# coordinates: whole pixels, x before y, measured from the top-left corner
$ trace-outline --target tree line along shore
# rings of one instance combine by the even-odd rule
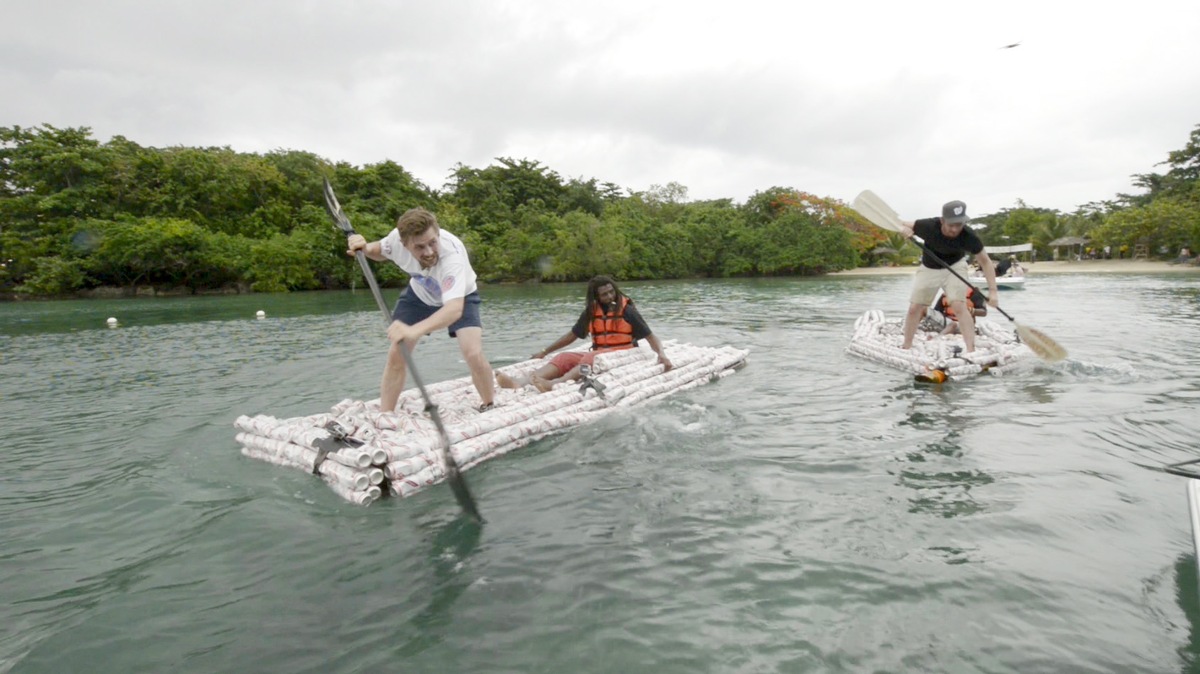
[[[330,179],[356,229],[370,240],[385,235],[403,211],[418,206],[429,209],[469,246],[474,267],[484,282],[579,281],[603,272],[624,280],[825,274],[869,267],[912,265],[920,251],[898,235],[872,226],[844,202],[791,187],[767,187],[740,203],[731,199],[689,200],[686,187],[673,182],[639,192],[593,178],[566,178],[535,160],[503,158],[482,169],[456,164],[441,187],[426,186],[393,160],[358,167],[294,149],[249,154],[224,147],[145,147],[120,135],[101,143],[87,127],[59,128],[46,124],[34,128],[0,127],[0,298],[253,292],[348,288],[357,282],[357,269],[346,260],[344,240],[322,208],[322,179]],[[1134,251],[1151,258],[1169,259],[1180,249],[1200,246],[1200,124],[1183,149],[1169,153],[1166,172],[1133,176],[1140,193],[1087,204],[1069,214],[1023,204],[972,219],[972,225],[988,245],[1031,242],[1039,259],[1050,259],[1062,238],[1077,237],[1092,247]],[[406,278],[393,264],[377,268],[382,285],[400,285]]]

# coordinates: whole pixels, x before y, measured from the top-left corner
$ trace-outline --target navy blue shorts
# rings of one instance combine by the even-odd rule
[[[409,325],[413,325],[424,320],[438,311],[441,307],[428,305],[415,295],[409,287],[399,297],[392,314],[393,318]],[[461,328],[472,327],[482,328],[480,313],[481,297],[477,291],[465,296],[462,316],[447,328],[450,337],[456,337],[456,331]]]

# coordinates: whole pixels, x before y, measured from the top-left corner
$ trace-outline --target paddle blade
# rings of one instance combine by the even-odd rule
[[[870,190],[864,190],[852,201],[852,207],[872,223],[880,227],[891,231],[900,232],[902,228],[902,223],[899,215],[880,198]]]
[[[1067,350],[1042,331],[1015,322],[1016,331],[1022,342],[1026,344],[1036,355],[1049,362],[1056,362],[1067,358]]]
[[[479,523],[483,523],[484,521],[476,503],[466,484],[465,480],[456,468],[452,472],[448,477],[448,481],[455,497],[460,507],[470,518]]]
[[[338,202],[331,185],[328,179],[323,179],[324,189],[324,196],[327,209],[334,220],[335,224],[347,237],[356,233],[353,228],[350,222],[343,212]]]

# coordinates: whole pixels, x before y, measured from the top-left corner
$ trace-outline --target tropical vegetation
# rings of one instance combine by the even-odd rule
[[[1174,258],[1182,248],[1195,251],[1200,243],[1200,125],[1196,126],[1184,148],[1169,153],[1163,164],[1168,168],[1165,172],[1133,175],[1133,184],[1144,191],[1137,194],[1120,194],[1111,200],[1088,203],[1069,213],[1029,206],[1020,201],[1013,207],[973,220],[973,226],[985,225],[979,230],[986,244],[999,246],[1031,242],[1039,259],[1052,259],[1056,248],[1066,253],[1067,249],[1051,244],[1071,237],[1082,241],[1077,250],[1100,252],[1107,248],[1112,257],[1140,255],[1157,258]]]
[[[476,271],[484,281],[578,281],[602,272],[626,279],[820,274],[862,265],[908,263],[916,257],[912,244],[871,226],[843,202],[789,187],[764,188],[740,204],[729,199],[689,200],[686,187],[673,183],[638,192],[592,178],[566,178],[535,160],[500,158],[485,168],[456,165],[441,188],[428,187],[393,160],[358,167],[294,149],[245,154],[226,147],[144,147],[120,135],[101,143],[88,128],[0,127],[0,295],[62,296],[106,287],[130,292],[269,292],[350,287],[358,278],[344,254],[344,241],[322,208],[321,180],[329,178],[357,229],[370,239],[385,235],[402,212],[417,205],[428,208],[469,246]],[[1163,252],[1200,244],[1200,125],[1184,148],[1169,154],[1166,173],[1134,176],[1143,193],[1087,205],[1070,214],[1023,204],[976,219],[987,244],[1032,241],[1041,256],[1050,257],[1053,241],[1069,235],[1086,237],[1092,245]],[[393,264],[376,266],[382,284],[398,284],[404,276]]]

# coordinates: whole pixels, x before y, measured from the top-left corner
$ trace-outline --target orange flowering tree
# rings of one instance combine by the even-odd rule
[[[734,273],[787,274],[803,274],[820,273],[855,267],[883,238],[855,212],[840,201],[788,188],[774,187],[754,195],[741,207],[746,225],[739,238],[741,268]]]

